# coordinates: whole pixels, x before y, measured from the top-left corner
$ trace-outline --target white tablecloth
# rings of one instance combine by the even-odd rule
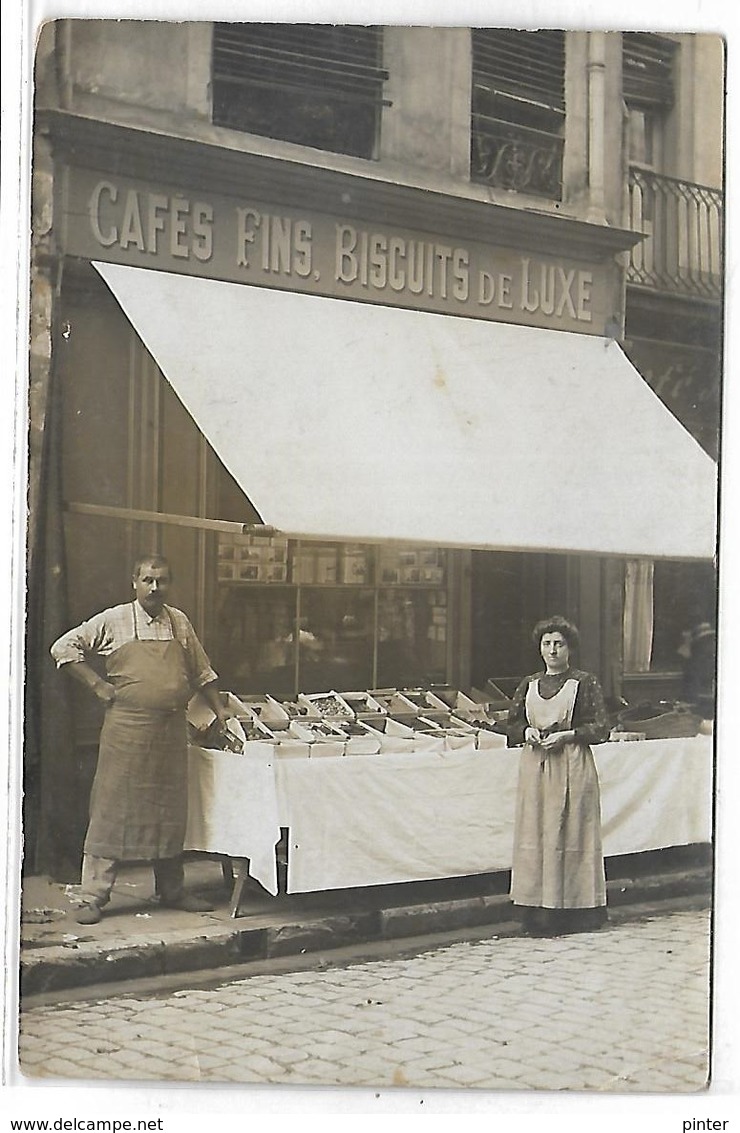
[[[191,799],[187,847],[257,859],[264,864],[250,870],[264,885],[279,826],[290,828],[288,892],[300,892],[456,876],[505,869],[511,866],[514,805],[519,752],[515,749],[424,751],[316,758],[280,758],[269,745],[249,744],[262,750],[246,756],[190,749]],[[594,749],[601,782],[605,856],[711,841],[712,741],[707,736],[693,738],[602,744]]]
[[[280,837],[273,745],[250,741],[244,755],[223,751],[214,751],[189,747],[188,818],[184,848],[250,859],[250,874],[275,896],[278,892],[275,847]]]

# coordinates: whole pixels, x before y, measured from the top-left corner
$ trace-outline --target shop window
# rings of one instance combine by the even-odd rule
[[[501,188],[557,200],[562,198],[562,165],[565,117],[564,77],[565,71],[565,32],[549,30],[532,32],[501,29],[472,29],[472,84],[471,179]]]
[[[447,679],[447,646],[448,624],[447,591],[443,590],[420,591],[409,588],[381,591],[379,598],[377,653],[377,686],[382,687],[398,687],[444,683]]]
[[[299,690],[308,693],[335,689],[348,691],[368,689],[373,682],[374,619],[374,594],[368,590],[351,590],[343,585],[330,588],[306,587],[301,593],[298,640],[299,644]]]
[[[427,685],[448,680],[448,553],[436,548],[377,547],[316,541],[302,542],[228,534],[216,538],[218,591],[216,636],[219,644],[216,660],[222,683],[236,692],[261,691],[285,698],[298,692],[354,691],[377,687]]]
[[[624,669],[628,675],[671,673],[685,674],[693,640],[701,637],[706,648],[706,639],[713,631],[716,594],[716,577],[712,563],[691,563],[664,561],[632,560],[626,563],[624,605]]]
[[[213,122],[218,125],[325,150],[367,158],[375,158],[385,74],[382,68],[382,29],[374,27],[291,24],[237,24],[215,23],[213,43]]]

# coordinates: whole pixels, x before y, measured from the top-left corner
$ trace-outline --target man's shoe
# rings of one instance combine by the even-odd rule
[[[80,924],[89,926],[97,924],[102,920],[102,913],[101,909],[97,904],[89,903],[84,903],[75,915],[76,922]]]
[[[160,905],[166,908],[170,908],[193,913],[209,912],[214,910],[214,906],[206,900],[190,895],[184,895],[170,900],[163,898],[160,899]]]

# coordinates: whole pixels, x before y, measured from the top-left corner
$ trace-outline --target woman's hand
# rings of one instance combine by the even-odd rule
[[[531,726],[525,729],[524,738],[525,743],[532,745],[537,745],[541,743],[541,734],[539,729]]]
[[[540,741],[540,746],[545,750],[555,750],[561,747],[566,743],[574,740],[576,734],[571,730],[565,731],[557,731],[549,734]]]

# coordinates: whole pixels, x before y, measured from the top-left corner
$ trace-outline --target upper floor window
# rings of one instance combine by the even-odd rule
[[[472,86],[471,178],[497,187],[557,200],[562,198],[562,163],[565,114],[564,76],[565,70],[565,32],[549,30],[532,32],[501,29],[472,29]]]
[[[628,126],[628,159],[630,164],[659,170],[662,163],[662,129],[665,118],[674,101],[674,61],[677,44],[654,33],[624,32],[623,37],[623,96],[627,108]]]
[[[334,152],[369,158],[376,156],[383,86],[386,74],[382,69],[382,29],[375,27],[292,24],[237,24],[215,23],[213,43],[213,122],[219,125]]]

